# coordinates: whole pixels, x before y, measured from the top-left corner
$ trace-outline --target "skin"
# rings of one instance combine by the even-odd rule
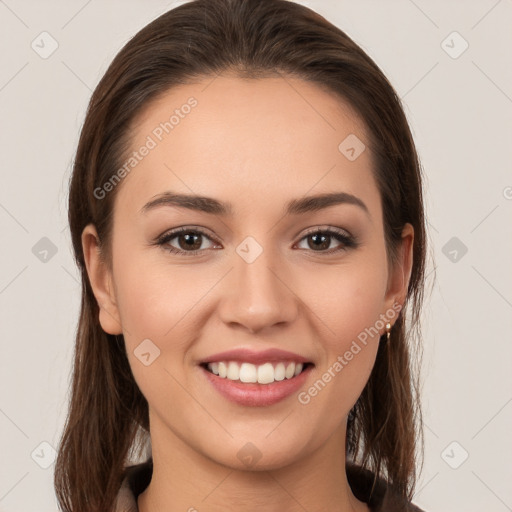
[[[413,227],[405,225],[397,264],[392,267],[387,260],[379,190],[372,173],[371,151],[367,148],[355,161],[349,161],[337,147],[351,133],[366,142],[365,126],[348,104],[313,84],[290,77],[249,80],[223,75],[174,88],[147,107],[133,126],[133,151],[141,146],[154,128],[193,95],[199,103],[122,181],[115,200],[111,271],[99,257],[96,232],[92,223],[83,230],[82,239],[88,274],[100,309],[99,321],[107,333],[124,335],[129,361],[137,384],[148,401],[154,467],[152,481],[138,499],[139,510],[198,511],[366,511],[370,509],[352,494],[345,473],[345,443],[347,415],[365,386],[376,357],[378,337],[369,338],[366,346],[306,405],[300,403],[295,394],[269,407],[239,406],[225,399],[208,383],[198,363],[208,356],[231,348],[247,347],[257,350],[276,347],[303,355],[315,365],[303,389],[308,390],[365,329],[375,325],[381,314],[404,301],[412,264]],[[233,217],[224,217],[166,205],[142,215],[139,210],[153,197],[167,190],[213,197],[233,204]],[[296,216],[284,216],[284,203],[303,196],[343,190],[362,199],[369,211],[352,204],[342,204]],[[179,226],[201,227],[209,236],[199,238],[200,255],[175,255],[150,242]],[[343,229],[358,239],[359,246],[326,254],[343,244],[332,237],[317,251],[306,230],[318,227]],[[256,239],[264,251],[249,265],[235,250],[248,235]],[[134,354],[134,349],[148,337],[160,350],[160,355],[147,367]],[[262,457],[249,469],[236,454],[249,441]],[[187,251],[186,244],[176,237],[166,244]]]

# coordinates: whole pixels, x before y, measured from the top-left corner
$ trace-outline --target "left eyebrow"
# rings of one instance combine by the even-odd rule
[[[232,216],[234,211],[232,203],[226,202],[222,202],[211,197],[194,195],[179,194],[171,192],[166,192],[153,198],[141,208],[140,213],[143,214],[158,207],[165,206],[175,206],[203,212],[210,214],[225,216]],[[365,203],[359,198],[351,194],[344,192],[333,192],[310,196],[292,200],[287,203],[285,211],[286,215],[299,215],[309,212],[318,211],[331,206],[339,204],[349,204],[357,206],[363,210],[370,218],[371,216]]]

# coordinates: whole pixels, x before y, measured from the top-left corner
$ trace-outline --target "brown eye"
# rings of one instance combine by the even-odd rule
[[[204,240],[213,241],[206,233],[199,229],[195,228],[194,229],[185,227],[174,230],[165,234],[157,240],[157,245],[162,246],[166,250],[174,254],[193,256],[208,249],[216,248],[213,243],[210,247],[204,247]],[[317,228],[304,236],[299,243],[305,240],[307,241],[307,247],[299,247],[316,253],[329,254],[357,247],[358,243],[355,238],[345,232],[331,229],[326,229],[322,230]],[[330,249],[333,239],[339,243],[336,247]]]
[[[184,234],[179,234],[176,238],[180,247],[180,249],[184,248],[193,250],[197,250],[201,248],[202,242],[201,238],[202,234],[186,233]]]
[[[164,235],[156,242],[165,249],[172,253],[188,255],[193,255],[201,251],[206,249],[203,245],[204,239],[211,240],[203,231],[196,229],[184,228],[180,228]],[[176,239],[176,240],[172,245],[170,242]]]
[[[327,253],[331,253],[352,248],[357,246],[355,239],[351,236],[340,231],[330,229],[322,230],[317,229],[316,231],[311,232],[301,239],[301,242],[306,239],[308,248],[315,252]],[[339,245],[333,249],[328,250],[331,244],[333,239],[339,242]]]

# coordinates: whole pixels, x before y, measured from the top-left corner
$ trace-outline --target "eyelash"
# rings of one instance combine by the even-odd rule
[[[162,235],[155,241],[156,245],[161,246],[165,250],[173,254],[189,256],[194,256],[205,250],[203,249],[198,249],[189,251],[185,251],[172,246],[164,247],[171,240],[183,233],[199,234],[209,239],[212,239],[204,231],[198,228],[181,227]],[[299,242],[310,236],[323,234],[334,238],[343,244],[340,247],[325,251],[315,251],[311,250],[311,252],[316,252],[320,254],[331,254],[358,247],[359,243],[355,237],[345,234],[342,232],[331,228],[323,230],[319,228],[316,228],[306,233],[300,240]]]

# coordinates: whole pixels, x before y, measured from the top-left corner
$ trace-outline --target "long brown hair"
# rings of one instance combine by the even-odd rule
[[[87,223],[95,224],[106,265],[111,265],[110,247],[114,199],[119,186],[100,199],[94,192],[117,172],[130,147],[131,125],[144,106],[174,86],[230,70],[240,77],[257,79],[269,76],[294,76],[313,83],[347,101],[362,118],[369,132],[368,146],[374,162],[374,175],[381,195],[386,245],[390,262],[395,260],[404,224],[409,221],[414,226],[413,265],[407,296],[388,343],[380,343],[376,362],[368,382],[349,416],[347,427],[347,458],[388,480],[402,497],[411,498],[414,488],[419,453],[423,453],[418,371],[413,360],[420,337],[419,320],[423,296],[426,247],[420,164],[413,139],[398,96],[377,65],[345,33],[308,8],[286,0],[195,0],[170,10],[142,29],[119,52],[91,96],[76,154],[69,192],[69,222],[75,258],[81,273],[82,293],[68,414],[58,451],[53,482],[61,509],[72,512],[111,511],[127,466],[142,455],[149,429],[148,406],[133,377],[126,354],[123,336],[105,334],[99,323],[99,309],[87,275],[80,236]]]

